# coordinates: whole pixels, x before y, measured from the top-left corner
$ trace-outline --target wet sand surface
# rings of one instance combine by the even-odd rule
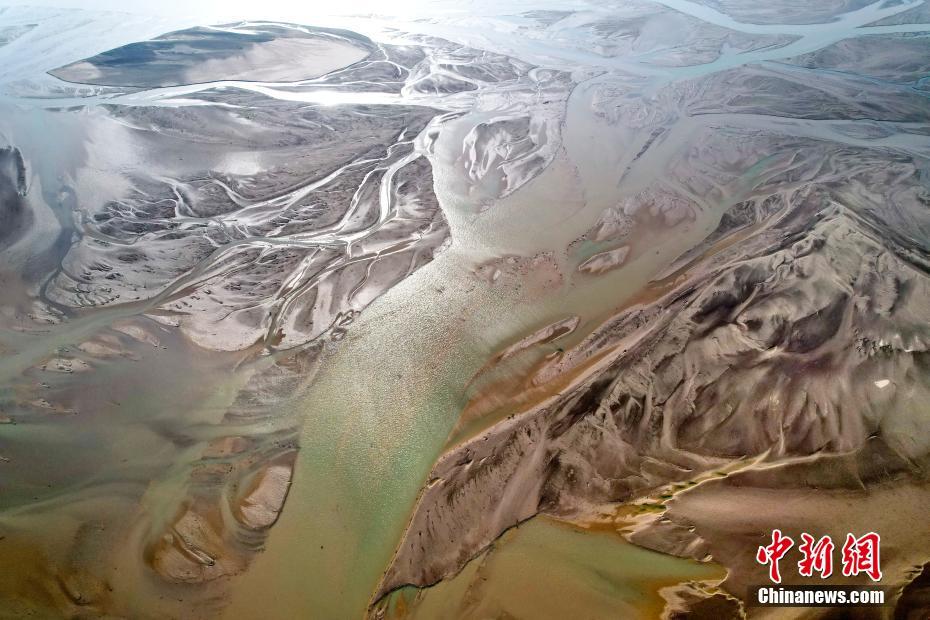
[[[754,573],[747,560],[771,524],[762,516],[809,485],[833,488],[824,504],[840,528],[858,526],[885,501],[920,510],[924,479],[928,281],[926,45],[920,4],[668,2],[475,8],[469,18],[439,4],[430,19],[347,18],[289,23],[214,21],[222,26],[44,9],[0,9],[0,254],[0,322],[0,566],[0,599],[7,617],[558,617],[566,600],[578,601],[589,617],[650,617],[689,610],[732,617]],[[888,526],[882,532],[891,546],[913,552],[889,555],[896,586],[915,581],[902,605],[921,600],[917,567],[929,561],[923,532]],[[820,524],[814,510],[782,515],[798,529]],[[648,504],[619,532],[605,516]],[[28,49],[55,49],[40,61]]]
[[[726,573],[718,566],[656,553],[631,545],[615,534],[599,532],[591,533],[545,518],[532,520],[502,535],[494,544],[453,578],[422,591],[412,588],[395,592],[378,612],[387,618],[496,618],[568,617],[578,614],[588,617],[659,617],[667,603],[662,594],[662,590],[688,581],[710,589],[709,583],[719,581]]]

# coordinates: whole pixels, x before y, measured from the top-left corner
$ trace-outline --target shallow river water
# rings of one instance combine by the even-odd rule
[[[521,33],[515,15],[526,10],[567,8],[557,2],[471,3],[467,14],[436,2],[419,20],[405,14],[371,19],[279,13],[268,18],[349,28],[377,39],[394,36],[388,28],[439,37],[572,73],[574,81],[559,124],[560,147],[542,172],[510,195],[475,200],[460,165],[463,136],[498,111],[463,98],[327,91],[291,92],[278,83],[226,82],[118,93],[41,94],[63,84],[41,72],[122,44],[188,26],[205,17],[120,19],[97,13],[83,24],[76,16],[48,13],[64,30],[41,60],[0,56],[0,109],[0,135],[22,149],[49,205],[71,157],[81,157],[81,121],[61,122],[58,145],[49,144],[57,108],[106,104],[186,106],[196,104],[199,92],[218,86],[240,87],[274,98],[331,105],[423,103],[458,113],[434,123],[439,135],[431,145],[422,134],[416,144],[433,165],[436,194],[449,225],[451,244],[430,262],[380,296],[355,319],[342,340],[324,350],[314,382],[270,412],[300,419],[299,448],[293,480],[283,513],[248,569],[234,580],[222,614],[229,618],[361,618],[401,537],[415,501],[433,463],[446,447],[515,412],[504,400],[470,420],[459,416],[479,390],[581,340],[715,228],[724,208],[752,196],[753,188],[771,171],[764,162],[747,167],[714,193],[696,196],[671,174],[683,146],[721,124],[778,125],[772,118],[680,116],[653,145],[652,127],[632,128],[593,114],[600,96],[619,79],[634,79],[644,93],[739,66],[776,61],[819,49],[848,37],[927,30],[927,25],[862,27],[916,5],[869,5],[826,24],[764,25],[745,23],[687,0],[666,0],[660,4],[713,25],[743,33],[796,37],[787,45],[744,52],[726,50],[714,61],[675,68],[647,62],[651,55],[608,57],[588,50],[586,40],[540,40]],[[66,389],[87,391],[80,403],[94,414],[0,427],[0,454],[15,463],[49,455],[1,482],[0,525],[37,539],[56,530],[43,545],[64,545],[90,511],[109,509],[122,516],[145,510],[163,521],[185,483],[196,451],[172,441],[175,431],[196,437],[199,429],[215,426],[230,398],[244,382],[233,354],[206,355],[175,336],[155,344],[139,344],[139,351],[94,371],[92,384],[73,382]],[[594,607],[617,602],[595,596],[603,570],[614,583],[636,580],[616,598],[647,615],[657,608],[657,588],[676,580],[721,578],[720,569],[662,555],[662,561],[610,534],[589,534],[546,520],[536,520],[503,538],[492,562],[475,563],[433,595],[455,599],[454,589],[480,569],[489,581],[488,602],[511,597],[506,585],[519,571],[524,579],[564,584],[568,596],[590,596]],[[595,276],[576,271],[568,248],[597,222],[604,211],[652,185],[662,185],[691,196],[701,207],[692,220],[654,230],[624,267]],[[158,299],[84,312],[42,334],[24,335],[12,329],[0,335],[0,390],[13,396],[30,366],[93,335],[96,329],[157,307]],[[575,316],[580,320],[574,332],[480,374],[493,355],[543,326]],[[511,255],[531,257],[550,252],[543,275],[521,273],[519,285],[481,276],[480,267]],[[126,552],[120,586],[134,591],[128,598],[145,607],[162,594]],[[859,138],[841,136],[821,121],[783,130],[855,144]],[[930,155],[924,137],[896,134],[887,145]],[[512,609],[535,618],[542,602],[513,597]],[[598,3],[576,2],[570,9],[609,15]],[[75,224],[53,206],[46,216],[58,218],[66,231]],[[209,15],[219,23],[257,15]],[[444,617],[426,604],[417,617]],[[541,570],[549,562],[559,563],[552,574]],[[634,570],[645,563],[655,575]]]

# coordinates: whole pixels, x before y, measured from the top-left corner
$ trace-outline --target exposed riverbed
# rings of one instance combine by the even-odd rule
[[[441,617],[444,601],[475,614],[558,615],[541,598],[513,593],[503,585],[519,571],[529,584],[551,583],[588,602],[592,615],[617,604],[650,618],[665,604],[658,590],[692,579],[720,581],[723,568],[636,548],[615,534],[587,534],[539,516],[497,539],[497,534],[536,511],[514,511],[473,533],[461,547],[423,551],[464,559],[423,576],[397,567],[412,559],[405,546],[432,496],[423,493],[437,460],[514,418],[561,398],[606,367],[625,342],[599,330],[619,313],[650,305],[702,270],[703,261],[767,228],[775,195],[786,200],[820,174],[834,182],[854,166],[838,155],[833,170],[809,172],[808,162],[847,148],[893,155],[900,166],[922,169],[929,157],[922,69],[904,66],[878,76],[858,76],[807,56],[843,41],[926,32],[924,22],[878,25],[921,4],[838,6],[835,20],[811,15],[797,24],[741,17],[685,0],[627,6],[472,6],[468,16],[437,4],[431,19],[328,17],[307,24],[325,31],[246,22],[216,35],[223,45],[255,45],[234,64],[185,56],[183,71],[145,73],[152,83],[133,81],[128,69],[110,74],[99,53],[202,23],[14,8],[0,14],[0,25],[19,38],[0,47],[0,138],[22,156],[25,179],[17,195],[33,218],[0,247],[6,254],[0,363],[1,429],[0,547],[10,562],[32,561],[22,573],[0,579],[0,595],[17,613],[86,609],[145,617],[362,617],[380,588],[407,586],[390,603],[419,610],[412,617]],[[261,62],[280,62],[282,48],[333,46],[330,63],[260,79]],[[761,214],[741,239],[701,245],[741,202]],[[855,87],[882,101],[882,109],[865,109],[850,93]],[[822,90],[785,99],[786,86],[819,82]],[[489,579],[480,607],[467,603],[480,573]],[[559,563],[555,574],[530,578],[548,562]],[[917,333],[901,346],[917,350],[927,342]],[[551,510],[578,520],[574,505]],[[640,563],[649,563],[650,574],[630,573]],[[39,62],[26,54],[52,48]],[[408,585],[432,587],[418,597]],[[606,579],[607,599],[593,580]]]

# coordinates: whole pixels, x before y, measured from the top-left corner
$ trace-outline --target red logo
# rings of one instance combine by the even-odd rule
[[[820,573],[821,578],[828,578],[833,572],[833,551],[835,546],[830,537],[825,536],[815,543],[814,537],[807,533],[801,533],[802,542],[799,546],[799,550],[803,554],[803,558],[798,562],[799,574],[806,577],[812,577],[815,570]]]
[[[842,549],[843,565],[842,572],[844,576],[856,576],[864,572],[874,581],[880,581],[882,574],[880,568],[880,559],[879,555],[880,537],[877,533],[870,532],[857,539],[852,533],[848,534]]]
[[[842,574],[848,578],[864,574],[874,581],[879,581],[881,577],[879,549],[880,545],[880,535],[874,532],[870,532],[858,538],[848,533],[842,549]],[[803,557],[797,562],[799,576],[812,577],[816,571],[823,580],[833,575],[833,556],[835,545],[830,536],[823,536],[819,540],[807,533],[802,533],[798,550]],[[791,537],[783,535],[779,528],[772,531],[771,544],[757,548],[756,560],[761,564],[769,566],[769,579],[775,583],[782,583],[779,562],[795,544]]]
[[[780,530],[776,529],[772,531],[772,543],[767,546],[759,546],[756,558],[761,565],[769,564],[769,572],[770,580],[776,583],[780,583],[781,579],[778,562],[790,549],[794,545],[794,541],[789,537],[783,536]]]

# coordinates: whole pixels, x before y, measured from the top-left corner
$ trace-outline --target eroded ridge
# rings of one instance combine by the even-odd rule
[[[736,114],[728,134],[742,139],[733,156],[766,163],[746,198],[728,207],[705,240],[674,263],[616,316],[572,348],[549,356],[524,378],[524,391],[534,394],[532,407],[521,400],[511,415],[478,436],[451,447],[432,469],[394,560],[383,579],[375,600],[404,585],[428,586],[454,574],[507,530],[540,513],[583,522],[603,507],[650,497],[673,483],[684,483],[680,498],[632,539],[651,548],[703,560],[713,556],[733,571],[722,587],[742,598],[754,573],[749,532],[738,549],[712,521],[722,513],[700,494],[711,493],[736,514],[738,491],[722,497],[724,481],[694,482],[702,476],[756,458],[768,467],[822,454],[821,470],[811,464],[804,474],[838,489],[829,506],[838,509],[839,488],[853,493],[871,484],[918,502],[925,484],[922,466],[930,447],[917,433],[930,386],[926,370],[930,297],[930,219],[923,147],[864,148],[849,133],[815,134],[801,123],[768,133],[746,130]],[[689,189],[705,187],[723,198],[746,178],[713,154],[713,138],[675,162],[669,182]],[[587,236],[622,242],[645,222],[607,212]],[[799,474],[771,471],[759,485],[768,489],[795,489]],[[756,516],[780,496],[755,493],[745,516]],[[812,510],[796,517],[779,512],[792,526],[826,522]],[[887,527],[889,539],[923,541],[926,534]],[[886,560],[901,570],[920,558],[917,550]],[[828,475],[828,455],[845,455],[844,474]],[[889,467],[875,473],[874,453],[879,443]],[[732,479],[737,488],[756,485],[749,472]],[[890,469],[905,475],[898,486],[887,481]],[[655,202],[656,189],[635,198]],[[913,100],[914,110],[926,108],[926,101]]]
[[[686,558],[721,563],[729,573],[719,588],[686,584],[664,591],[669,617],[690,612],[738,614],[750,584],[766,581],[752,554],[761,536],[777,527],[797,532],[881,529],[888,545],[886,580],[904,589],[900,610],[913,609],[922,587],[928,533],[874,515],[875,507],[889,501],[915,516],[926,495],[925,465],[930,447],[920,431],[930,387],[927,372],[930,233],[926,85],[924,7],[837,2],[806,6],[718,2],[667,2],[685,34],[691,24],[708,35],[699,46],[683,35],[680,46],[668,50],[650,27],[670,17],[662,10],[642,13],[632,4],[614,21],[596,12],[537,11],[527,15],[548,35],[584,30],[598,45],[594,64],[617,57],[616,70],[582,83],[569,105],[589,102],[590,110],[626,139],[626,153],[617,156],[620,199],[565,250],[581,277],[607,278],[616,271],[634,270],[670,232],[703,228],[702,241],[656,271],[648,287],[619,302],[620,311],[571,348],[551,347],[523,375],[487,386],[464,407],[470,429],[485,427],[475,435],[458,434],[428,476],[392,563],[384,574],[370,613],[381,618],[410,603],[407,585],[423,588],[412,603],[431,600],[428,586],[483,567],[492,553],[507,546],[500,535],[538,514],[619,531],[639,545]],[[754,63],[715,49],[713,35],[723,26],[741,32],[727,43],[745,46]],[[841,37],[817,25],[830,22],[860,28]],[[686,71],[662,71],[654,68],[686,65],[684,58],[702,58]],[[480,372],[496,366],[511,349],[502,349]]]

